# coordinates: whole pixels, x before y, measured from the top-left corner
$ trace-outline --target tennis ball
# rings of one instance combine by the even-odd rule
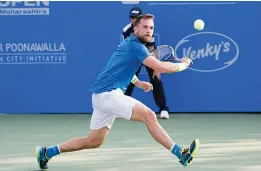
[[[203,30],[205,25],[203,20],[199,19],[198,18],[195,22],[194,20],[194,28],[198,30]]]

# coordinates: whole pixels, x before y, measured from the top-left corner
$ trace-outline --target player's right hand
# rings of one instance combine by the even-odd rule
[[[182,62],[184,62],[188,64],[190,67],[192,64],[192,60],[190,58],[184,57],[183,59],[182,57]]]

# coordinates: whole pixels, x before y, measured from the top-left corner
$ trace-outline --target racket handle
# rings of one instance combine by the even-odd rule
[[[182,59],[176,58],[174,58],[175,61],[182,62]]]

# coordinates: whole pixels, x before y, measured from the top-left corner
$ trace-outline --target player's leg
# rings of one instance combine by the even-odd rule
[[[177,156],[180,161],[180,163],[184,165],[185,166],[189,166],[187,165],[191,164],[192,160],[198,149],[199,145],[199,140],[197,139],[194,140],[189,148],[183,148],[179,145],[175,143],[160,125],[157,120],[156,115],[153,111],[143,104],[139,102],[134,105],[132,112],[131,120],[138,121],[145,123],[149,131],[153,138],[167,149],[173,154]]]
[[[150,80],[153,86],[153,95],[155,103],[156,103],[160,110],[160,118],[164,119],[168,119],[169,117],[169,109],[166,104],[166,99],[164,89],[162,82],[158,77],[153,75],[154,70],[146,66]]]
[[[59,145],[59,148],[61,153],[77,151],[85,149],[97,148],[101,146],[103,143],[109,131],[109,128],[107,127],[103,127],[103,128],[95,130],[90,130],[90,132],[88,136],[86,137],[79,137],[73,138]]]
[[[125,91],[125,95],[130,96],[132,95],[135,85],[132,83],[131,82],[127,88],[126,93]],[[141,70],[142,66],[141,66],[136,73],[136,76],[138,76]]]
[[[150,131],[153,137],[165,147],[169,149],[173,146],[173,142],[166,132],[162,129],[157,120],[155,113],[147,107],[137,100],[131,97],[124,95],[119,89],[115,91],[114,90],[115,96],[119,96],[116,99],[114,107],[114,111],[117,116],[128,120],[133,120],[143,122],[146,124]],[[113,110],[113,105],[112,108]]]
[[[36,150],[37,156],[37,160],[40,168],[43,169],[48,169],[47,162],[53,157],[58,155],[62,153],[77,151],[85,149],[96,148],[103,144],[104,141],[109,131],[109,127],[103,127],[103,128],[95,130],[90,130],[89,135],[85,137],[78,137],[70,139],[67,141],[59,145],[55,145],[50,147],[37,147],[37,152]]]
[[[166,148],[169,150],[170,150],[174,143],[167,133],[165,131],[160,125],[157,120],[156,115],[154,112],[143,104],[141,103],[137,103],[133,108],[131,120],[135,121],[139,121],[145,123],[149,131],[155,140],[161,144]]]
[[[93,95],[93,103],[94,111],[92,115],[90,126],[90,131],[88,136],[84,137],[79,137],[73,138],[59,145],[55,145],[50,147],[37,147],[37,160],[40,168],[42,169],[46,169],[48,168],[47,164],[49,160],[49,159],[62,153],[78,151],[80,150],[93,148],[97,148],[101,145],[102,145],[109,131],[110,130],[115,119],[115,116],[107,112],[104,112],[107,110],[100,110],[100,108],[104,108],[104,104],[108,106],[110,105],[109,100],[107,103],[102,103],[106,97],[106,93],[104,93],[97,95]]]
[[[121,90],[115,90],[114,93],[114,103],[111,107],[111,110],[119,117],[129,120],[138,121],[142,122],[146,124],[149,131],[153,138],[158,142],[163,145],[166,149],[170,150],[172,154],[176,155],[180,160],[183,165],[186,166],[191,163],[193,157],[198,149],[199,143],[197,139],[193,141],[190,148],[181,148],[177,143],[176,145],[173,141],[165,131],[160,125],[157,120],[156,115],[153,111],[143,104],[137,100],[131,97],[124,95]]]

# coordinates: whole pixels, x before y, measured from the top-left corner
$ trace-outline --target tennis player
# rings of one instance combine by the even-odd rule
[[[134,32],[126,39],[125,39],[112,55],[106,66],[100,74],[90,90],[93,93],[92,98],[93,112],[90,125],[90,131],[88,137],[79,137],[73,138],[61,144],[48,147],[37,147],[36,150],[38,163],[41,169],[48,169],[47,162],[53,157],[63,153],[76,151],[100,147],[103,143],[111,128],[116,117],[119,117],[127,120],[143,122],[146,125],[152,137],[159,143],[176,156],[182,165],[186,167],[186,166],[190,165],[199,147],[199,140],[195,138],[189,148],[184,148],[174,142],[160,125],[157,120],[156,114],[141,102],[129,96],[124,95],[126,88],[131,81],[137,86],[147,92],[152,89],[151,83],[140,81],[134,74],[142,64],[147,66],[160,73],[170,73],[179,72],[187,69],[192,60],[187,58],[183,58],[182,62],[178,63],[162,62],[152,56],[144,44],[151,41],[154,28],[154,19],[153,15],[147,14],[139,15],[134,25]]]

